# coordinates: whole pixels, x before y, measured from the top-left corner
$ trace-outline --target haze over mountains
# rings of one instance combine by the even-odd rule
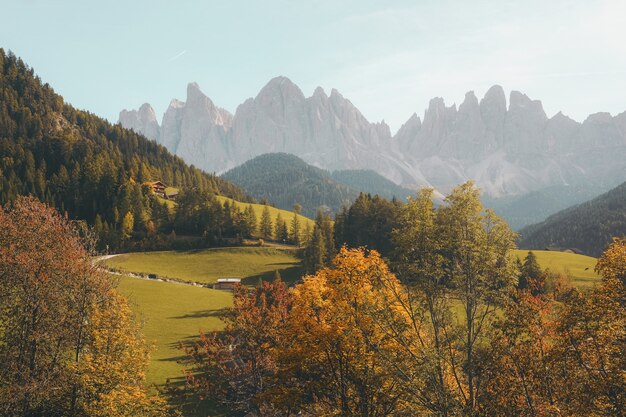
[[[614,236],[626,236],[626,181],[620,185],[594,199],[563,210],[549,217],[543,222],[525,227],[520,232],[520,247],[527,249],[544,248],[550,246],[578,249],[589,255],[596,257],[600,256]]]
[[[120,112],[120,123],[157,141],[185,160],[207,171],[221,173],[261,154],[272,152],[292,153],[315,166],[329,170],[372,169],[398,184],[411,188],[430,186],[445,194],[457,184],[473,178],[489,198],[514,198],[549,188],[570,187],[586,197],[598,194],[626,180],[626,112],[613,116],[607,113],[591,114],[582,124],[560,113],[548,119],[540,102],[516,91],[511,92],[508,102],[502,87],[493,85],[480,100],[470,91],[460,105],[447,107],[442,98],[431,99],[422,119],[414,113],[394,136],[386,123],[370,123],[351,102],[333,89],[329,95],[320,87],[309,98],[286,77],[278,77],[271,80],[257,95],[241,104],[233,115],[215,105],[194,82],[188,85],[186,102],[172,100],[159,125],[152,106],[145,104],[138,110]],[[564,207],[549,207],[546,212],[553,212]]]

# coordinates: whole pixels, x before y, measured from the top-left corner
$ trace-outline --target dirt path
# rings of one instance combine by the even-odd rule
[[[129,277],[129,278],[140,279],[150,281],[155,281],[171,283],[196,287],[205,288],[210,288],[203,284],[192,282],[179,281],[174,279],[164,278],[149,278],[148,275],[140,274],[129,272],[115,270],[111,269],[100,263],[105,260],[110,259],[114,257],[119,256],[119,254],[114,254],[112,255],[106,255],[95,257],[93,260],[94,264],[100,264],[99,268],[103,271],[113,275]]]

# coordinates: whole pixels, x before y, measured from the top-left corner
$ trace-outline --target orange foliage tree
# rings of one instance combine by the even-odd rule
[[[226,324],[224,331],[201,334],[199,342],[184,349],[193,362],[193,369],[187,373],[187,382],[189,387],[202,398],[207,398],[226,406],[231,410],[256,415],[280,415],[265,398],[265,394],[276,382],[277,365],[275,359],[277,350],[281,348],[286,337],[283,333],[286,323],[291,302],[291,297],[285,284],[278,278],[272,282],[263,282],[254,291],[249,291],[246,287],[240,286],[235,290],[233,307],[223,318]]]
[[[143,371],[147,365],[147,349],[131,317],[126,301],[116,293],[109,278],[94,266],[77,231],[71,223],[35,199],[20,197],[10,208],[0,209],[0,364],[0,414],[7,416],[67,415],[72,416],[101,415],[161,415],[165,409],[158,399],[148,397],[143,387]],[[136,407],[133,412],[108,412],[104,405],[111,396],[116,396],[120,402],[140,400],[145,406]]]

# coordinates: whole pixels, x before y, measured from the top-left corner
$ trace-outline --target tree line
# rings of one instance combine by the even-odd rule
[[[563,286],[537,291],[544,285],[531,255],[526,257],[522,270],[510,254],[515,245],[515,234],[493,212],[483,210],[477,190],[469,183],[455,189],[440,207],[433,207],[431,191],[425,190],[400,208],[390,238],[392,246],[386,261],[376,250],[342,247],[328,264],[290,289],[282,281],[264,282],[252,292],[241,287],[235,294],[233,310],[225,317],[225,330],[204,335],[200,342],[186,351],[196,365],[188,370],[188,388],[202,396],[221,403],[240,415],[277,416],[492,416],[496,415],[545,416],[617,416],[626,413],[626,256],[626,239],[617,239],[599,260],[596,268],[603,280],[594,288],[585,292]],[[518,285],[522,274],[526,284]]]

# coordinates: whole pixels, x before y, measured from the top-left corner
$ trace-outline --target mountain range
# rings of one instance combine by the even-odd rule
[[[369,122],[351,102],[334,89],[328,94],[319,86],[309,98],[288,78],[278,77],[271,80],[257,95],[238,106],[234,115],[214,104],[195,83],[188,84],[186,101],[172,100],[160,124],[152,107],[146,103],[137,110],[123,110],[118,118],[121,124],[157,141],[188,162],[207,171],[221,173],[261,154],[275,152],[294,154],[310,164],[327,170],[372,169],[395,183],[413,189],[428,185],[445,194],[454,186],[469,179],[474,179],[486,196],[492,199],[521,197],[537,191],[562,187],[586,190],[581,194],[595,196],[626,180],[626,112],[613,117],[608,113],[594,113],[581,123],[559,113],[549,119],[541,103],[517,91],[512,91],[508,100],[501,86],[492,86],[480,101],[471,90],[460,105],[447,106],[442,98],[432,98],[422,118],[415,114],[393,135],[385,122],[375,123]],[[549,215],[562,207],[550,206],[545,208]]]

